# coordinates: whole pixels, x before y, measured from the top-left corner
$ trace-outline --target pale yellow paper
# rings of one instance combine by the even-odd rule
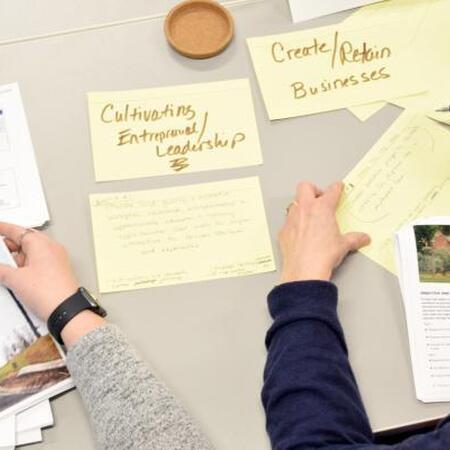
[[[450,83],[450,29],[449,25],[450,9],[450,0],[392,0],[383,4],[372,5],[359,10],[344,22],[344,26],[353,27],[359,25],[381,23],[387,20],[394,21],[404,21],[400,32],[395,37],[402,41],[406,41],[413,50],[416,56],[412,66],[405,67],[405,71],[415,71],[420,73],[427,88],[427,92],[417,95],[391,99],[387,97],[385,99],[403,108],[421,112],[436,120],[449,124],[450,120],[449,113],[436,113],[434,110],[449,103]],[[378,110],[374,104],[350,109],[360,120],[365,120]],[[381,102],[377,108],[382,107]]]
[[[393,242],[393,234],[406,223],[422,216],[450,215],[450,133],[445,127],[421,115],[404,112],[344,180],[346,187],[344,196],[338,211],[338,219],[342,232],[359,231],[368,233],[372,238],[372,243],[361,251],[367,256],[390,271],[395,273]]]
[[[257,177],[145,191],[90,195],[90,201],[98,274],[100,292],[112,292],[222,278],[250,275],[275,270],[275,266],[259,181]]]
[[[351,29],[337,25],[297,32],[247,39],[253,63],[270,120],[322,112],[420,92],[424,90],[419,79],[414,72],[405,71],[404,67],[411,67],[412,50],[396,37],[400,24],[395,21],[371,26],[359,26]]]
[[[436,109],[442,107],[450,105],[450,78],[450,73],[448,73],[449,79],[441,82],[439,89],[433,89],[428,95],[415,96],[400,98],[394,100],[391,102],[410,111],[420,112],[437,121],[450,125],[450,112],[437,112]],[[449,48],[449,54],[450,52],[450,46]]]
[[[262,158],[249,81],[244,79],[219,82],[128,91],[89,93],[88,98],[92,148],[97,181],[115,180],[239,167],[261,164]]]

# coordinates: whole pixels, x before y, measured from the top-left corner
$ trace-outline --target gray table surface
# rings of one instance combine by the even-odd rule
[[[245,44],[246,37],[282,32],[341,21],[345,13],[301,25],[292,25],[286,0],[266,0],[232,9],[236,22],[236,36],[231,46],[221,55],[211,60],[194,61],[183,58],[169,48],[163,34],[161,20],[0,47],[0,84],[19,81],[52,218],[48,232],[67,246],[82,284],[96,291],[96,271],[87,194],[179,185],[255,175],[260,175],[275,250],[277,231],[284,220],[284,211],[294,192],[297,181],[307,178],[323,186],[334,180],[343,178],[376,141],[399,114],[399,109],[387,107],[363,124],[345,110],[269,123]],[[264,297],[277,280],[277,273],[262,275],[106,295],[102,299],[108,310],[110,319],[126,331],[137,348],[195,416],[218,449],[261,450],[269,448],[259,396],[265,359],[264,336],[270,324]],[[97,184],[94,179],[87,113],[86,91],[132,89],[240,78],[250,77],[264,157],[264,166]],[[415,399],[404,315],[397,280],[390,274],[358,253],[349,258],[335,277],[340,291],[339,311],[346,334],[352,362],[373,427],[379,431],[446,415],[449,404],[423,404]],[[0,40],[66,29],[167,11],[175,2],[159,0],[82,0],[67,2],[52,0],[0,0]],[[92,433],[78,393],[73,391],[52,402],[57,425],[44,433],[44,443],[36,445],[35,449],[94,449]]]

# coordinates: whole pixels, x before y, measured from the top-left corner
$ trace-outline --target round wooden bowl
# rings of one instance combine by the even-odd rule
[[[199,59],[208,58],[216,55],[223,51],[231,42],[234,32],[234,25],[232,16],[225,8],[215,1],[211,0],[187,0],[175,6],[168,14],[165,20],[165,34],[171,46],[181,54],[190,58]]]

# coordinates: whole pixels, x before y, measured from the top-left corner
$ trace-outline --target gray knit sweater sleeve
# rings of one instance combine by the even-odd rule
[[[111,450],[141,449],[146,450],[209,450],[213,448],[186,411],[177,401],[165,386],[153,375],[147,365],[141,360],[118,327],[109,324],[92,331],[83,337],[70,348],[67,355],[67,364],[75,383],[81,394],[95,432],[99,448]]]

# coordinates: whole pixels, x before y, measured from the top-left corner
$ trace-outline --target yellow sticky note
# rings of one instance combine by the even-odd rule
[[[450,2],[446,0],[391,0],[391,1],[363,8],[359,10],[345,21],[343,26],[352,27],[371,24],[380,26],[388,20],[393,22],[402,21],[401,32],[394,37],[414,50],[415,58],[411,67],[405,67],[405,71],[420,73],[428,92],[417,95],[393,99],[386,96],[385,100],[407,109],[417,111],[443,123],[450,124],[450,119],[448,114],[435,113],[435,109],[444,106],[449,102],[450,84],[450,51],[449,47],[450,37],[449,19],[450,15]],[[370,107],[351,109],[358,117],[367,117]]]
[[[257,177],[153,190],[91,195],[90,202],[97,264],[99,288],[101,292],[112,292],[255,274],[275,270],[275,266],[259,181]]]
[[[399,98],[391,102],[410,111],[413,111],[425,114],[429,117],[440,122],[450,125],[450,112],[437,112],[436,109],[447,106],[450,102],[442,99],[450,99],[450,72],[448,73],[449,79],[443,80],[439,85],[439,89],[433,89],[429,94]]]
[[[98,92],[88,94],[89,114],[96,181],[116,180],[248,166],[262,164],[262,157],[249,82],[246,78],[220,82],[118,92]]]
[[[390,271],[395,273],[393,238],[395,232],[406,223],[421,217],[441,215],[450,215],[450,133],[445,127],[421,115],[404,112],[348,175],[345,180],[345,192],[338,211],[338,220],[342,232],[359,231],[368,233],[372,238],[372,243],[361,251],[367,256]]]
[[[395,22],[351,29],[337,25],[303,31],[248,39],[248,44],[256,73],[270,119],[278,119],[315,113],[383,100],[388,98],[420,92],[424,89],[416,72],[404,69],[412,67],[411,50],[396,38],[400,24]]]

